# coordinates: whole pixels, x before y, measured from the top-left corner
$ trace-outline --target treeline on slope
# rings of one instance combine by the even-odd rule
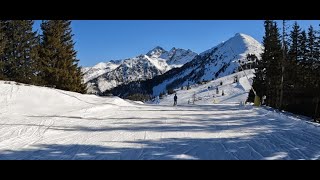
[[[42,21],[41,25],[42,35],[32,30],[34,22],[33,20],[0,20],[0,80],[6,80],[15,81],[23,83],[50,87],[54,87],[59,89],[84,93],[86,92],[86,88],[82,81],[82,74],[76,58],[76,52],[74,48],[73,36],[71,26],[71,21],[67,20],[48,20]]]
[[[253,81],[253,87],[260,98],[266,96],[265,104],[276,109],[283,110],[312,117],[317,121],[319,121],[320,114],[319,110],[320,88],[320,34],[319,30],[315,30],[311,25],[307,31],[301,29],[297,22],[294,23],[292,29],[288,34],[286,31],[286,22],[284,21],[281,36],[277,23],[273,21],[268,20],[264,22],[265,34],[263,39],[264,51],[262,54],[261,59],[257,64],[256,75]],[[253,101],[254,94],[252,90],[249,95],[248,101]]]

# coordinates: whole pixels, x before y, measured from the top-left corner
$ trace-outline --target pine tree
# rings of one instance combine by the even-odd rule
[[[305,62],[307,61],[306,57],[307,53],[307,36],[305,31],[303,30],[300,35],[299,37],[298,35],[298,45],[297,60],[300,62]]]
[[[260,68],[261,74],[259,78],[263,80],[262,84],[258,84],[256,90],[260,96],[266,95],[267,99],[266,104],[272,107],[278,107],[279,105],[280,89],[281,67],[282,53],[280,37],[279,30],[277,26],[276,22],[268,20],[265,23],[265,35],[263,38],[264,51],[262,54],[262,58],[260,64]]]
[[[5,47],[7,42],[7,38],[5,34],[4,27],[4,21],[2,20],[0,20],[0,80],[4,79],[5,78],[4,73],[4,69],[5,57],[4,52],[5,54]]]
[[[265,77],[266,79],[265,71],[265,67],[266,65],[264,61],[256,59],[258,58],[256,56],[255,63],[255,67],[254,65],[255,73],[255,77],[253,78],[253,82],[252,86],[255,90],[257,94],[260,98],[264,96],[266,93],[266,88]],[[250,102],[254,102],[254,99],[255,95],[253,90],[251,89],[249,93],[248,100],[246,101]]]
[[[312,88],[313,84],[311,71],[313,66],[314,62],[316,62],[318,54],[317,51],[316,33],[312,26],[309,26],[307,35],[308,33],[306,44],[306,52],[305,56],[306,61],[303,64],[305,68],[306,71],[302,74],[304,74],[304,83],[306,83],[306,82],[308,83],[303,86],[309,86],[309,88]]]
[[[320,68],[319,65],[320,67],[320,30],[319,30],[317,31],[316,32],[316,60],[315,58],[316,62],[316,67],[314,68]],[[320,28],[320,25],[319,26]]]
[[[299,51],[299,46],[301,34],[301,29],[297,22],[294,22],[292,29],[290,32],[288,55],[285,62],[285,68],[286,70],[284,74],[284,85],[283,90],[284,88],[282,107],[283,109],[287,109],[287,108],[292,102],[295,98],[294,96],[294,92],[296,87],[297,75],[297,67],[296,67],[298,60],[298,54],[302,54]]]
[[[315,114],[315,120],[318,120],[319,123],[320,119],[320,100],[320,31],[317,31],[317,42],[316,46],[317,50],[316,62],[314,63],[315,85],[315,89],[314,89],[316,93],[314,94],[316,94],[315,103],[316,101]]]
[[[298,60],[297,65],[298,65],[297,69],[297,73],[298,77],[296,81],[296,88],[300,88],[305,87],[306,81],[305,73],[305,68],[301,67],[304,66],[307,64],[307,36],[305,31],[304,29],[301,33],[301,34],[298,39],[298,47],[297,58]]]
[[[4,51],[5,60],[4,70],[4,74],[11,80],[17,81],[25,83],[34,83],[36,75],[36,69],[35,65],[36,63],[37,57],[35,57],[36,53],[34,53],[34,48],[37,44],[36,32],[33,32],[32,28],[34,21],[32,20],[7,20],[3,21],[5,36],[6,34],[7,40],[6,47]]]
[[[285,88],[287,82],[284,80],[287,80],[287,76],[286,75],[288,74],[287,70],[288,62],[287,58],[288,54],[288,42],[287,38],[288,34],[286,32],[287,28],[286,23],[288,21],[284,20],[283,19],[282,32],[282,57],[280,62],[281,66],[280,83],[280,94],[279,101],[277,105],[277,107],[281,110],[283,109],[284,105],[283,100],[283,96]]]
[[[307,66],[313,67],[312,66],[317,62],[319,58],[319,42],[317,37],[316,36],[316,32],[311,25],[308,29],[308,37],[306,43],[306,54]]]
[[[255,71],[255,77],[253,78],[253,82],[252,86],[255,90],[257,94],[260,98],[267,94],[268,99],[268,102],[270,102],[271,98],[267,92],[266,69],[268,61],[271,59],[271,52],[270,41],[272,25],[273,21],[267,20],[264,23],[265,30],[265,34],[263,38],[263,44],[265,47],[264,51],[261,55],[261,60],[257,61]],[[253,90],[251,89],[249,96],[247,101],[252,102],[254,102],[254,95],[255,97]]]
[[[41,36],[37,34],[35,39],[34,42],[34,46],[31,51],[30,53],[33,60],[33,74],[35,75],[34,77],[33,84],[38,85],[44,85],[44,80],[43,82],[40,72],[41,74],[41,70],[40,53],[39,55],[40,51],[41,45],[40,47]]]
[[[281,46],[281,42],[277,24],[272,21],[265,21],[265,27],[266,31],[263,39],[264,51],[261,56],[262,58],[257,65],[253,86],[256,90],[259,96],[266,95],[267,99],[266,104],[272,107],[289,110],[291,112],[307,115],[312,117],[316,120],[319,120],[320,114],[320,71],[319,66],[320,54],[320,46],[319,41],[320,37],[315,32],[311,26],[308,30],[308,37],[304,31],[302,31],[296,22],[290,34],[288,54],[286,54],[286,49]],[[280,78],[284,75],[283,88],[283,100],[281,104],[281,91],[282,87]],[[249,94],[249,99],[254,97],[252,90]],[[284,66],[286,70],[282,71],[281,66]]]
[[[269,62],[270,63],[269,70],[267,70],[267,74],[271,81],[271,92],[273,92],[273,102],[272,107],[280,108],[281,104],[280,105],[281,78],[283,71],[282,69],[281,71],[281,67],[283,67],[283,51],[281,43],[281,40],[278,27],[276,22],[274,22],[272,28],[272,47],[273,51],[272,58]]]
[[[300,45],[298,44],[299,40],[299,38],[301,35],[301,29],[297,22],[295,22],[293,26],[292,31],[290,33],[290,41],[289,56],[288,58],[289,60],[298,61],[298,53],[299,49],[298,49]]]
[[[79,66],[78,65],[79,60],[75,58],[77,53],[74,49],[74,44],[72,38],[73,36],[71,28],[71,21],[67,20],[48,20],[42,22],[41,27],[43,33],[40,51],[41,65],[41,69],[40,74],[46,85],[55,87],[59,89],[78,92],[85,93],[85,86],[82,82],[83,75]]]

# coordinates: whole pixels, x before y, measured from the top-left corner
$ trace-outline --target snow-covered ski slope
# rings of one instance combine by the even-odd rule
[[[201,85],[191,85],[191,89],[187,90],[184,86],[184,90],[176,89],[178,100],[178,105],[182,105],[193,104],[193,100],[195,99],[194,104],[203,105],[232,103],[233,104],[238,104],[241,102],[245,102],[248,96],[249,92],[251,88],[252,79],[254,76],[254,70],[246,70],[244,73],[243,71],[236,73],[232,74]],[[160,105],[173,105],[173,100],[174,94],[170,95],[164,96],[164,98],[160,100]],[[233,83],[236,75],[239,79],[237,83]],[[222,96],[222,91],[224,92],[224,96]],[[216,89],[216,88],[218,88],[218,95]],[[222,82],[222,85],[219,84]]]
[[[234,102],[238,101],[239,96],[225,95],[218,104],[187,105],[181,104],[176,107],[165,105],[150,105],[137,103],[114,97],[99,97],[92,95],[85,95],[42,87],[19,85],[13,82],[9,83],[0,80],[0,159],[150,159],[320,159],[320,128],[315,124],[300,120],[295,117],[284,115],[262,108],[254,108],[250,106],[240,106]],[[235,85],[240,91],[243,86]]]

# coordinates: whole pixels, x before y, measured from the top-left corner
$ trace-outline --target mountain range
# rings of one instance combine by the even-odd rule
[[[264,47],[251,36],[242,33],[238,33],[226,41],[219,44],[199,54],[192,51],[178,48],[172,48],[169,52],[159,46],[152,49],[144,55],[140,55],[136,57],[122,60],[112,61],[104,63],[100,63],[93,67],[82,69],[85,75],[84,79],[87,84],[89,93],[100,93],[108,92],[124,97],[130,94],[137,93],[147,93],[156,96],[170,89],[178,88],[190,84],[194,84],[203,81],[213,80],[236,72],[239,68],[238,60],[245,64],[249,62],[246,58],[248,54],[254,55],[259,59]]]
[[[135,57],[121,60],[114,60],[107,62],[102,62],[92,67],[88,67],[81,69],[84,74],[84,82],[87,83],[88,93],[101,93],[105,91],[113,88],[122,84],[126,84],[130,82],[137,81],[141,81],[154,78],[154,77],[165,73],[173,68],[181,67],[186,63],[191,61],[197,54],[189,49],[187,50],[175,47],[168,51],[159,46],[157,46],[145,54],[140,55]]]

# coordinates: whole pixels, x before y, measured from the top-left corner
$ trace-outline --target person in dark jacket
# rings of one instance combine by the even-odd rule
[[[177,94],[175,94],[174,99],[174,106],[178,105],[177,104]]]

